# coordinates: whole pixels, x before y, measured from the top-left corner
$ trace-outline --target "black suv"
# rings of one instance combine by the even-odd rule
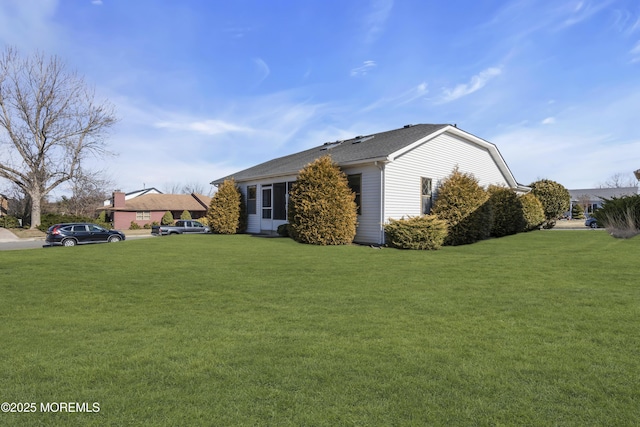
[[[117,242],[125,240],[125,235],[121,232],[117,230],[108,230],[95,224],[89,223],[66,223],[64,224],[56,224],[48,228],[45,241],[50,246],[58,245],[67,246],[74,246],[78,244],[85,244],[111,242]]]

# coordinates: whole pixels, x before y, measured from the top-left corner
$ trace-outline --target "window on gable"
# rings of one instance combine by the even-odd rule
[[[361,174],[347,175],[348,184],[350,188],[355,194],[355,202],[357,206],[357,214],[361,216]]]
[[[427,178],[421,177],[421,210],[424,215],[431,213],[432,203],[432,197],[433,193],[432,184],[432,178]]]

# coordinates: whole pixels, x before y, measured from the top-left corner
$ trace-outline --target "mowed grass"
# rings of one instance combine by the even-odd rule
[[[346,426],[393,425],[590,425],[623,426],[640,424],[640,239],[616,240],[601,231],[556,231],[530,233],[432,252],[405,251],[354,246],[320,247],[297,244],[289,239],[269,239],[246,236],[185,236],[129,241],[117,244],[0,253],[0,402],[99,402],[99,413],[0,413],[0,425],[145,425],[152,426],[237,425]]]

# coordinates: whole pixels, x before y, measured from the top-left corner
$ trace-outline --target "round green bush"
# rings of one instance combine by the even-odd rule
[[[493,220],[493,210],[489,201],[488,193],[478,184],[478,180],[471,174],[462,172],[456,167],[451,174],[440,183],[432,212],[440,218],[446,221],[448,225],[448,234],[445,240],[445,245],[457,245],[468,244],[488,238],[490,234]]]
[[[542,179],[531,184],[532,192],[540,201],[544,207],[545,221],[542,227],[550,229],[554,227],[558,218],[569,210],[570,200],[570,194],[566,188],[560,184],[554,181],[546,179]]]

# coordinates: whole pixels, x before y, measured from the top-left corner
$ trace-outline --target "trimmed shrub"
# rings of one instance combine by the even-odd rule
[[[488,199],[488,193],[478,184],[478,180],[471,174],[462,172],[456,167],[451,174],[440,183],[432,212],[440,218],[446,221],[448,225],[448,234],[445,240],[445,245],[459,245],[472,243],[490,237],[493,220],[493,211]]]
[[[572,219],[583,219],[585,218],[584,211],[583,207],[579,204],[574,204],[572,207]]]
[[[66,215],[50,213],[41,215],[41,224],[37,228],[41,231],[45,232],[51,226],[55,224],[64,223],[77,223],[75,222],[84,223],[94,223],[97,221],[92,218],[72,215]]]
[[[640,234],[640,195],[628,196],[603,200],[602,207],[596,210],[592,216],[595,217],[599,225],[604,227],[613,237],[620,238],[629,238],[634,236]]]
[[[522,231],[527,231],[538,230],[545,221],[544,208],[539,199],[531,192],[519,197],[522,208],[522,214],[524,221]]]
[[[489,200],[493,209],[493,222],[491,230],[491,236],[498,237],[515,234],[523,230],[525,226],[525,220],[523,216],[523,211],[521,202],[516,193],[513,189],[506,187],[493,185],[489,187],[488,191],[489,195]]]
[[[192,218],[192,217],[189,211],[185,210],[184,210],[181,215],[180,218],[182,220],[191,220]]]
[[[0,227],[9,228],[20,228],[20,224],[17,218],[7,215],[8,216],[4,216],[0,217]]]
[[[289,237],[289,224],[282,224],[277,227],[277,234],[283,237]]]
[[[245,211],[242,194],[236,185],[235,180],[231,179],[226,179],[220,186],[211,201],[207,214],[207,221],[213,232],[220,234],[234,234],[242,232],[246,229],[246,220]]]
[[[129,230],[137,230],[141,229],[141,226],[134,221],[132,220],[129,227]]]
[[[161,220],[161,224],[164,225],[172,225],[174,222],[173,216],[171,212],[170,211],[166,211]]]
[[[570,202],[570,195],[567,189],[560,184],[554,181],[546,179],[543,179],[530,184],[533,194],[539,199],[542,204],[544,209],[545,221],[542,227],[549,229],[554,227],[558,218],[569,210]]]
[[[292,238],[298,242],[319,245],[335,245],[350,244],[355,237],[357,221],[357,207],[355,201],[355,195],[350,188],[346,176],[332,160],[330,156],[323,156],[303,168],[299,173],[297,180],[293,185],[290,194],[288,211],[290,224],[289,231]]]
[[[423,216],[411,217],[407,219],[403,218],[399,220],[390,219],[388,224],[385,224],[384,228],[387,245],[401,249],[428,250],[436,250],[441,248],[447,236],[447,222],[434,215],[425,215]]]

